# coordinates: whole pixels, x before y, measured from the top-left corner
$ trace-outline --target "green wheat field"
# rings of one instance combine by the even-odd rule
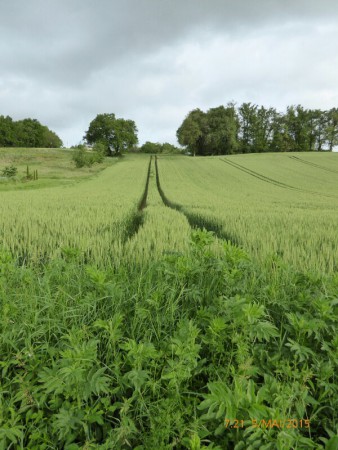
[[[177,449],[243,450],[338,449],[338,443],[338,168],[338,154],[321,152],[234,155],[217,157],[155,156],[132,154],[106,160],[90,169],[74,169],[69,150],[0,149],[0,170],[10,163],[18,166],[18,175],[14,180],[0,179],[0,449],[125,449],[148,450]],[[22,181],[24,172],[38,170],[39,180]]]

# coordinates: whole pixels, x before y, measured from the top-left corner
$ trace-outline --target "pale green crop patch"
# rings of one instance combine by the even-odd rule
[[[338,154],[306,154],[296,156],[312,164],[303,163],[294,158],[296,154],[238,155],[220,158],[163,158],[159,160],[163,188],[168,198],[183,207],[186,212],[199,216],[201,225],[207,219],[218,223],[224,234],[247,250],[252,255],[260,261],[272,256],[280,256],[282,260],[304,270],[314,270],[326,272],[336,272],[338,265],[338,241],[336,227],[338,220]]]
[[[1,194],[0,215],[0,246],[14,255],[25,263],[41,261],[61,255],[64,249],[77,249],[87,261],[105,264],[116,264],[124,253],[121,247],[125,237],[125,233],[129,226],[137,207],[146,177],[147,159],[135,159],[127,162],[122,161],[108,168],[97,177],[71,187],[5,192]]]

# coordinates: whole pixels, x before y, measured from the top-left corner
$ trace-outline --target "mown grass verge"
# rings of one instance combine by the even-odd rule
[[[135,267],[123,265],[114,270],[101,269],[81,263],[82,259],[75,252],[50,262],[42,268],[20,266],[5,252],[0,253],[0,355],[0,449],[7,449],[155,449],[241,449],[256,448],[268,450],[336,448],[338,399],[337,369],[338,277],[317,277],[292,270],[277,259],[270,260],[262,267],[255,266],[243,251],[229,243],[224,243],[222,256],[216,258],[210,249],[213,239],[211,233],[196,230],[192,233],[190,255],[170,255],[157,262]],[[267,420],[297,420],[297,427],[254,427],[252,423]],[[225,419],[244,421],[238,429],[225,427]]]

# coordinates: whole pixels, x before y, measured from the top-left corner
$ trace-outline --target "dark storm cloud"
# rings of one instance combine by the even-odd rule
[[[290,0],[125,0],[121,1],[95,0],[14,0],[8,1],[0,0],[0,114],[9,114],[14,118],[35,117],[60,133],[66,143],[73,144],[80,140],[91,119],[99,112],[114,112],[119,116],[134,119],[139,127],[141,141],[146,139],[175,141],[175,130],[187,112],[194,107],[211,107],[230,100],[258,102],[283,108],[286,102],[326,108],[338,103],[338,95],[335,82],[338,68],[337,53],[338,31],[337,27],[338,3],[334,0],[310,1]]]

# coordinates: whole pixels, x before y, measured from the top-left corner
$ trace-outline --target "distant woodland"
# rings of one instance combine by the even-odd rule
[[[317,109],[306,109],[300,105],[287,107],[286,113],[279,112],[274,108],[268,108],[249,103],[244,103],[237,108],[234,103],[229,103],[226,107],[222,106],[210,109],[206,112],[196,109],[190,111],[177,131],[178,142],[194,155],[211,155],[241,153],[264,152],[315,151],[331,151],[338,143],[338,108],[325,111]]]
[[[52,131],[46,126],[41,124],[38,120],[29,118],[17,121],[15,121],[10,117],[0,115],[0,147],[24,147],[47,148],[60,148],[62,145],[62,140]]]
[[[338,144],[338,108],[333,108],[329,110],[307,109],[300,105],[287,107],[286,112],[279,112],[273,107],[268,108],[250,103],[244,103],[238,107],[233,103],[229,103],[225,106],[211,108],[205,112],[198,108],[189,112],[178,129],[176,134],[179,144],[184,147],[186,151],[194,155],[212,155],[261,152],[320,151],[332,151]],[[132,150],[138,142],[136,125],[132,120],[117,119],[114,114],[99,114],[91,123],[84,139],[90,144],[99,142],[107,148],[106,154],[110,155]],[[51,131],[47,126],[41,124],[38,120],[29,118],[17,121],[8,116],[0,116],[0,147],[29,147],[58,148],[62,146],[62,142],[55,132]],[[155,153],[166,152],[175,153],[181,150],[170,144],[165,144],[146,142],[139,150],[146,153]]]

